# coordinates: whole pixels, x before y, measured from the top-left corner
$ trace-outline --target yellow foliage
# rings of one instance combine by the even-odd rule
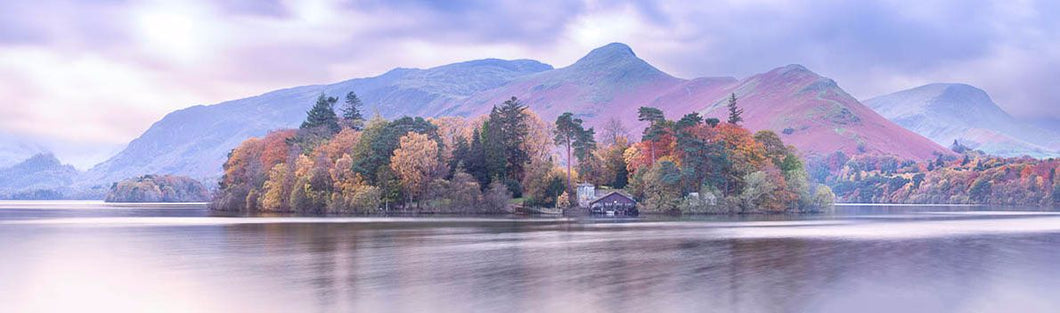
[[[279,163],[269,170],[268,174],[268,178],[264,184],[264,193],[261,197],[261,209],[268,211],[281,211],[287,202],[286,196],[290,194],[284,187],[287,176],[287,166],[283,163]]]
[[[442,164],[438,158],[439,150],[438,144],[426,135],[413,132],[410,132],[400,139],[399,147],[395,150],[391,160],[391,168],[399,178],[410,197],[418,197],[425,192],[429,182],[442,172]]]

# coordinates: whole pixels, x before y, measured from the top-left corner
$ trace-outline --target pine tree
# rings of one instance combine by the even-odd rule
[[[645,121],[649,122],[649,126],[645,129],[642,137],[642,141],[649,141],[650,150],[650,154],[652,162],[656,161],[655,152],[655,140],[659,139],[660,136],[665,133],[661,126],[665,119],[663,112],[659,109],[651,107],[640,107],[638,110],[638,121]]]
[[[743,109],[737,106],[737,99],[734,92],[732,93],[728,101],[728,106],[729,112],[728,123],[733,124],[737,124],[743,121],[742,117]]]
[[[359,108],[362,106],[362,102],[352,90],[345,96],[345,105],[342,109],[343,119],[348,122],[353,122],[351,127],[357,130],[361,128],[358,122],[364,120]]]
[[[553,132],[554,137],[553,140],[554,144],[565,147],[567,156],[567,184],[568,190],[573,190],[572,179],[572,155],[576,157],[581,162],[587,158],[596,147],[595,138],[594,140],[595,131],[591,128],[587,130],[582,127],[583,120],[573,117],[573,113],[565,112],[557,118]]]
[[[338,119],[333,109],[334,104],[337,102],[337,98],[332,97],[328,97],[322,93],[318,98],[314,106],[308,111],[306,120],[301,124],[300,129],[313,130],[321,129],[327,131],[328,136],[339,132],[341,128],[338,123]]]

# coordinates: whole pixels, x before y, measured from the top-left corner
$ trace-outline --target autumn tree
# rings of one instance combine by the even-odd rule
[[[439,150],[438,143],[426,135],[414,132],[409,132],[401,138],[399,147],[394,151],[390,164],[391,168],[400,179],[405,190],[409,203],[419,199],[426,193],[429,182],[438,177],[442,172],[442,164],[438,158]]]
[[[640,107],[638,110],[638,120],[650,123],[643,132],[642,141],[648,142],[651,161],[652,162],[656,161],[655,142],[661,138],[666,132],[664,124],[666,120],[662,111],[656,108],[650,107]]]
[[[284,211],[288,202],[288,197],[291,193],[287,188],[287,166],[283,163],[277,163],[269,170],[268,177],[263,187],[264,193],[261,199],[261,206],[264,210],[273,212]]]
[[[440,144],[441,140],[437,132],[437,127],[424,119],[419,117],[404,117],[388,122],[380,117],[376,117],[367,124],[351,154],[354,160],[354,171],[366,178],[371,184],[382,187],[380,173],[383,168],[390,168],[390,162],[393,151],[399,147],[401,137],[406,136],[408,132],[414,132],[425,135]],[[389,191],[386,187],[383,192]]]

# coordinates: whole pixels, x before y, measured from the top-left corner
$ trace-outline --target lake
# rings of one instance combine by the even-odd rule
[[[1060,303],[1060,212],[1008,208],[941,206],[838,206],[835,213],[791,216],[739,216],[608,218],[590,219],[503,217],[228,217],[212,215],[203,205],[108,205],[97,202],[8,202],[0,202],[0,312],[667,312],[1058,312]]]

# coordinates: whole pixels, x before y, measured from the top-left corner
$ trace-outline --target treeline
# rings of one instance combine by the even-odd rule
[[[353,92],[347,94],[339,117],[334,110],[340,99],[321,95],[298,130],[277,130],[261,138],[250,138],[230,153],[212,207],[218,210],[326,213],[432,212],[451,213],[492,213],[509,211],[512,204],[535,207],[567,207],[574,204],[574,187],[579,181],[620,189],[624,188],[639,199],[645,211],[698,213],[769,212],[813,210],[831,205],[833,196],[827,187],[811,184],[794,148],[784,145],[776,134],[768,131],[754,134],[739,126],[739,111],[732,100],[733,113],[727,124],[691,113],[676,121],[666,119],[662,111],[646,107],[640,109],[640,119],[648,124],[639,143],[630,141],[628,130],[616,119],[603,124],[599,142],[595,128],[585,128],[582,120],[567,112],[548,124],[514,97],[495,107],[486,115],[470,118],[457,117],[425,118],[404,117],[389,121],[377,116],[366,122],[359,111],[360,102]]]
[[[698,213],[729,213],[815,211],[832,206],[835,197],[827,186],[810,183],[805,169],[794,147],[785,145],[777,134],[771,131],[760,131],[753,134],[737,124],[742,120],[734,95],[729,102],[730,115],[726,123],[713,118],[705,119],[697,113],[687,114],[675,121],[667,119],[659,109],[643,107],[639,111],[639,120],[649,123],[643,131],[643,140],[632,145],[623,152],[631,177],[630,188],[633,194],[642,201],[646,211]]]
[[[984,204],[1050,206],[1060,205],[1060,177],[1056,176],[1060,168],[1060,159],[1008,158],[992,156],[957,145],[952,148],[958,155],[937,155],[934,160],[915,161],[901,160],[888,156],[862,155],[851,157],[838,153],[811,160],[811,170],[815,177],[831,185],[841,201],[847,202],[870,203],[947,204]]]

